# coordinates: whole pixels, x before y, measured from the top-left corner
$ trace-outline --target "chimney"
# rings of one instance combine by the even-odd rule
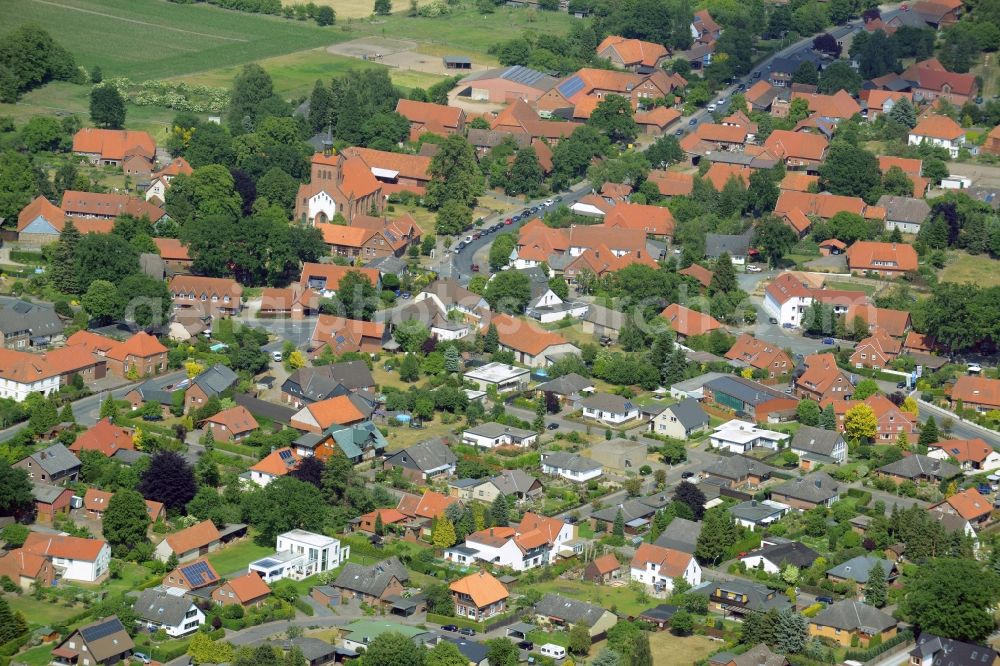
[[[751,500],[751,505],[752,507],[756,507],[757,506],[757,502],[754,498],[754,500]]]

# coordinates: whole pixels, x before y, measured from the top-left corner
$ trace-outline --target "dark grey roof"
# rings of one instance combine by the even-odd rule
[[[304,433],[293,441],[293,446],[295,447],[314,450],[325,438],[325,435],[313,433]]]
[[[334,587],[345,589],[373,596],[381,596],[393,578],[404,584],[409,580],[407,568],[394,556],[368,567],[348,562],[333,584]]]
[[[773,506],[769,503],[759,502],[755,500],[748,500],[731,507],[730,512],[733,517],[738,519],[756,524],[774,515],[783,513],[784,509]]]
[[[495,422],[486,422],[465,430],[465,432],[475,435],[494,439],[507,434],[520,438],[524,438],[536,435],[534,431],[518,428]]]
[[[538,483],[539,480],[520,469],[505,470],[490,479],[500,492],[505,495],[513,495],[519,493],[523,494],[528,492],[534,484]]]
[[[62,487],[41,483],[32,483],[33,493],[35,500],[43,503],[50,504],[59,498],[59,497],[66,489]]]
[[[547,466],[565,469],[575,472],[584,472],[596,469],[602,469],[602,465],[594,460],[577,455],[563,452],[542,453],[542,464]]]
[[[726,479],[739,481],[751,476],[767,477],[778,469],[759,461],[742,455],[735,455],[730,457],[723,457],[715,463],[704,469],[705,473]]]
[[[773,608],[779,610],[792,607],[793,605],[787,596],[769,589],[765,585],[742,579],[734,579],[729,581],[707,582],[693,588],[692,592],[710,596],[716,588],[720,588],[724,591],[732,592],[738,595],[746,595],[747,601],[742,607],[750,610],[765,611]]]
[[[272,645],[274,645],[286,652],[294,648],[298,648],[301,652],[304,658],[310,663],[315,660],[333,661],[332,656],[337,653],[337,648],[329,643],[320,639],[308,637],[298,637],[291,639],[272,641]]]
[[[676,404],[666,407],[664,411],[669,411],[677,420],[683,426],[687,429],[696,428],[709,423],[709,418],[697,400],[693,398],[687,398]]]
[[[619,511],[620,510],[626,523],[638,519],[649,519],[655,514],[657,509],[638,499],[631,499],[621,503],[606,507],[591,514],[591,518],[605,522],[612,523],[616,518]]]
[[[34,453],[29,456],[35,463],[51,476],[62,474],[68,471],[81,466],[81,461],[60,442]]]
[[[918,478],[924,476],[941,480],[956,476],[962,472],[958,467],[948,462],[930,458],[920,454],[914,454],[878,468],[878,472],[909,479]]]
[[[471,58],[466,56],[443,56],[443,62],[447,64],[471,64],[472,62]]]
[[[874,607],[854,600],[844,599],[829,606],[812,619],[812,623],[849,631],[861,630],[870,635],[879,633],[897,625],[897,621],[893,617]]]
[[[804,451],[825,456],[832,456],[834,449],[839,442],[843,441],[842,435],[834,430],[827,430],[810,426],[801,426],[799,430],[793,437],[790,443],[790,448]]]
[[[576,394],[583,390],[594,387],[593,381],[582,376],[576,373],[569,373],[536,386],[536,391],[551,392],[557,395],[568,396]]]
[[[667,621],[675,614],[678,609],[676,606],[665,604],[660,604],[660,605],[650,608],[640,613],[638,617],[643,618],[650,618],[659,621]]]
[[[238,379],[237,374],[229,367],[219,364],[215,364],[204,371],[192,380],[192,385],[197,385],[205,392],[208,397],[220,394],[236,383]]]
[[[753,231],[749,229],[743,233],[736,235],[713,234],[711,233],[706,235],[706,255],[711,258],[718,258],[722,253],[726,252],[731,256],[746,256],[750,246]]]
[[[720,163],[741,165],[753,168],[766,169],[772,168],[776,165],[778,160],[765,158],[759,155],[749,155],[744,153],[740,153],[723,151],[716,151],[711,156],[711,163]]]
[[[170,405],[172,401],[172,395],[174,391],[174,387],[177,383],[176,378],[162,377],[154,377],[142,383],[134,389],[138,392],[144,402],[154,402],[164,405]]]
[[[117,449],[112,457],[123,464],[127,465],[131,465],[144,458],[148,457],[148,453],[142,451],[125,449]]]
[[[459,639],[452,636],[442,635],[443,639],[455,645],[470,664],[480,664],[485,660],[488,652],[488,648],[485,644],[472,640]]]
[[[580,401],[581,405],[586,408],[620,414],[624,414],[635,409],[635,405],[629,400],[621,396],[604,393],[596,393]]]
[[[333,145],[334,139],[332,133],[325,131],[313,135],[310,139],[306,140],[313,148],[315,152],[321,152],[324,150],[327,143]],[[308,112],[308,107],[305,108],[306,112]]]
[[[962,191],[968,196],[987,204],[995,211],[1000,209],[1000,188],[996,188],[980,186],[973,186]]]
[[[407,271],[408,267],[406,262],[403,258],[392,255],[386,255],[371,260],[364,265],[367,268],[374,268],[379,270],[383,273],[390,273],[400,275]],[[432,144],[424,144],[427,145],[434,145]]]
[[[870,573],[876,564],[880,564],[886,576],[892,569],[892,564],[886,560],[872,556],[858,556],[831,568],[827,570],[827,574],[843,579],[850,579],[862,584],[868,583]]]
[[[588,627],[594,626],[607,611],[601,607],[577,600],[568,598],[554,593],[547,593],[535,606],[535,614],[560,619],[571,625],[581,624]]]
[[[389,460],[397,460],[401,461],[407,457],[411,460],[416,467],[422,471],[433,470],[445,466],[455,464],[457,459],[454,453],[447,445],[435,439],[431,439],[412,445],[393,455]]]
[[[772,492],[796,499],[815,504],[824,503],[838,494],[839,485],[834,479],[824,472],[814,472],[802,477],[792,479],[771,488]]]
[[[506,138],[511,138],[518,147],[524,147],[530,144],[531,137],[525,133],[517,133],[484,129],[469,128],[468,133],[468,142],[475,147],[491,149],[501,144]]]
[[[375,382],[365,361],[357,360],[346,362],[336,363],[325,366],[300,368],[293,372],[282,384],[282,390],[287,393],[301,397],[308,401],[317,402],[358,389],[374,386]]]
[[[627,315],[619,311],[615,310],[596,304],[590,304],[587,313],[584,315],[583,320],[615,330],[620,330],[624,325]]]
[[[22,300],[8,297],[0,298],[0,332],[5,336],[13,336],[24,333],[32,337],[41,336],[56,336],[62,334],[64,327],[63,323],[55,313],[53,307],[37,303],[32,303]]]
[[[816,53],[810,49],[804,49],[791,56],[775,58],[772,62],[770,68],[772,73],[781,73],[794,74],[802,62],[811,62],[816,65],[818,69],[822,68],[822,58]]]
[[[672,520],[657,539],[655,545],[688,553],[693,553],[702,527],[702,523],[678,517]]]
[[[165,590],[153,588],[142,591],[134,604],[133,609],[140,619],[166,626],[179,626],[184,622],[186,612],[193,606],[192,601],[183,595],[168,594]]]
[[[734,397],[747,404],[755,406],[764,402],[777,398],[784,398],[791,397],[782,393],[756,382],[734,375],[724,375],[705,383],[704,386],[714,392],[720,392]]]
[[[952,509],[948,504],[941,506],[937,506],[928,510],[929,516],[940,524],[949,534],[956,533],[964,534],[969,522],[964,518]]]
[[[785,543],[776,543],[751,552],[746,556],[760,556],[777,565],[790,564],[800,568],[809,567],[820,555],[815,551],[799,542],[792,541]]]
[[[295,413],[295,410],[272,402],[261,400],[248,394],[238,393],[232,397],[235,403],[244,407],[253,414],[265,417],[273,421],[287,425],[290,423],[292,417]]]
[[[908,197],[884,195],[878,200],[877,205],[886,209],[887,213],[887,220],[893,222],[901,222],[913,224],[921,224],[930,215],[930,207],[925,200]]]
[[[932,666],[990,666],[998,656],[997,651],[990,647],[980,645],[937,636],[928,632],[924,632],[917,638],[915,650],[910,651],[910,655],[917,656]]]

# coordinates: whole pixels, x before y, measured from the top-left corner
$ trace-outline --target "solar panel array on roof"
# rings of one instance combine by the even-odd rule
[[[82,637],[89,643],[96,641],[118,632],[124,630],[123,626],[117,617],[113,617],[100,624],[93,626],[80,629]]]
[[[19,301],[13,305],[12,308],[14,311],[20,314],[26,314],[32,309],[32,305],[23,301]]]
[[[189,565],[181,567],[181,571],[194,587],[199,587],[218,579],[214,573],[209,567],[206,562],[200,561]]]
[[[290,450],[284,450],[279,452],[279,457],[283,460],[287,462],[293,458],[293,456]]]
[[[560,94],[567,99],[581,91],[585,87],[585,83],[578,75],[574,75],[559,85],[557,88]]]
[[[512,66],[506,70],[501,74],[500,78],[525,84],[526,85],[531,85],[546,75],[535,70],[521,66]]]

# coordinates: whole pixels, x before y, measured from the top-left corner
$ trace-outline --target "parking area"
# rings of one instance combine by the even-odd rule
[[[440,56],[430,55],[418,52],[418,44],[414,41],[370,37],[357,39],[327,47],[328,53],[375,62],[399,69],[417,71],[446,76],[453,76],[457,74],[467,74],[488,69],[485,65],[473,63],[471,69],[461,70],[448,69]]]

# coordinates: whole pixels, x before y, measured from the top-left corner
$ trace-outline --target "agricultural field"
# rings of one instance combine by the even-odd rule
[[[940,282],[972,283],[982,287],[988,287],[1000,285],[1000,274],[996,269],[996,262],[987,255],[970,255],[964,252],[949,253],[947,265],[938,274]]]
[[[322,28],[312,23],[224,10],[204,4],[177,4],[155,0],[1,0],[0,7],[7,28],[29,22],[41,25],[85,67],[101,66],[105,77],[125,76],[135,81],[164,78],[228,66],[235,66],[270,57],[314,48],[349,39],[350,35],[339,27]]]
[[[374,8],[374,0],[313,0],[317,6],[331,6],[335,11],[338,22],[354,19],[365,18],[372,16]],[[395,12],[409,9],[409,0],[395,0],[393,8]],[[419,7],[431,4],[432,0],[416,0]]]

